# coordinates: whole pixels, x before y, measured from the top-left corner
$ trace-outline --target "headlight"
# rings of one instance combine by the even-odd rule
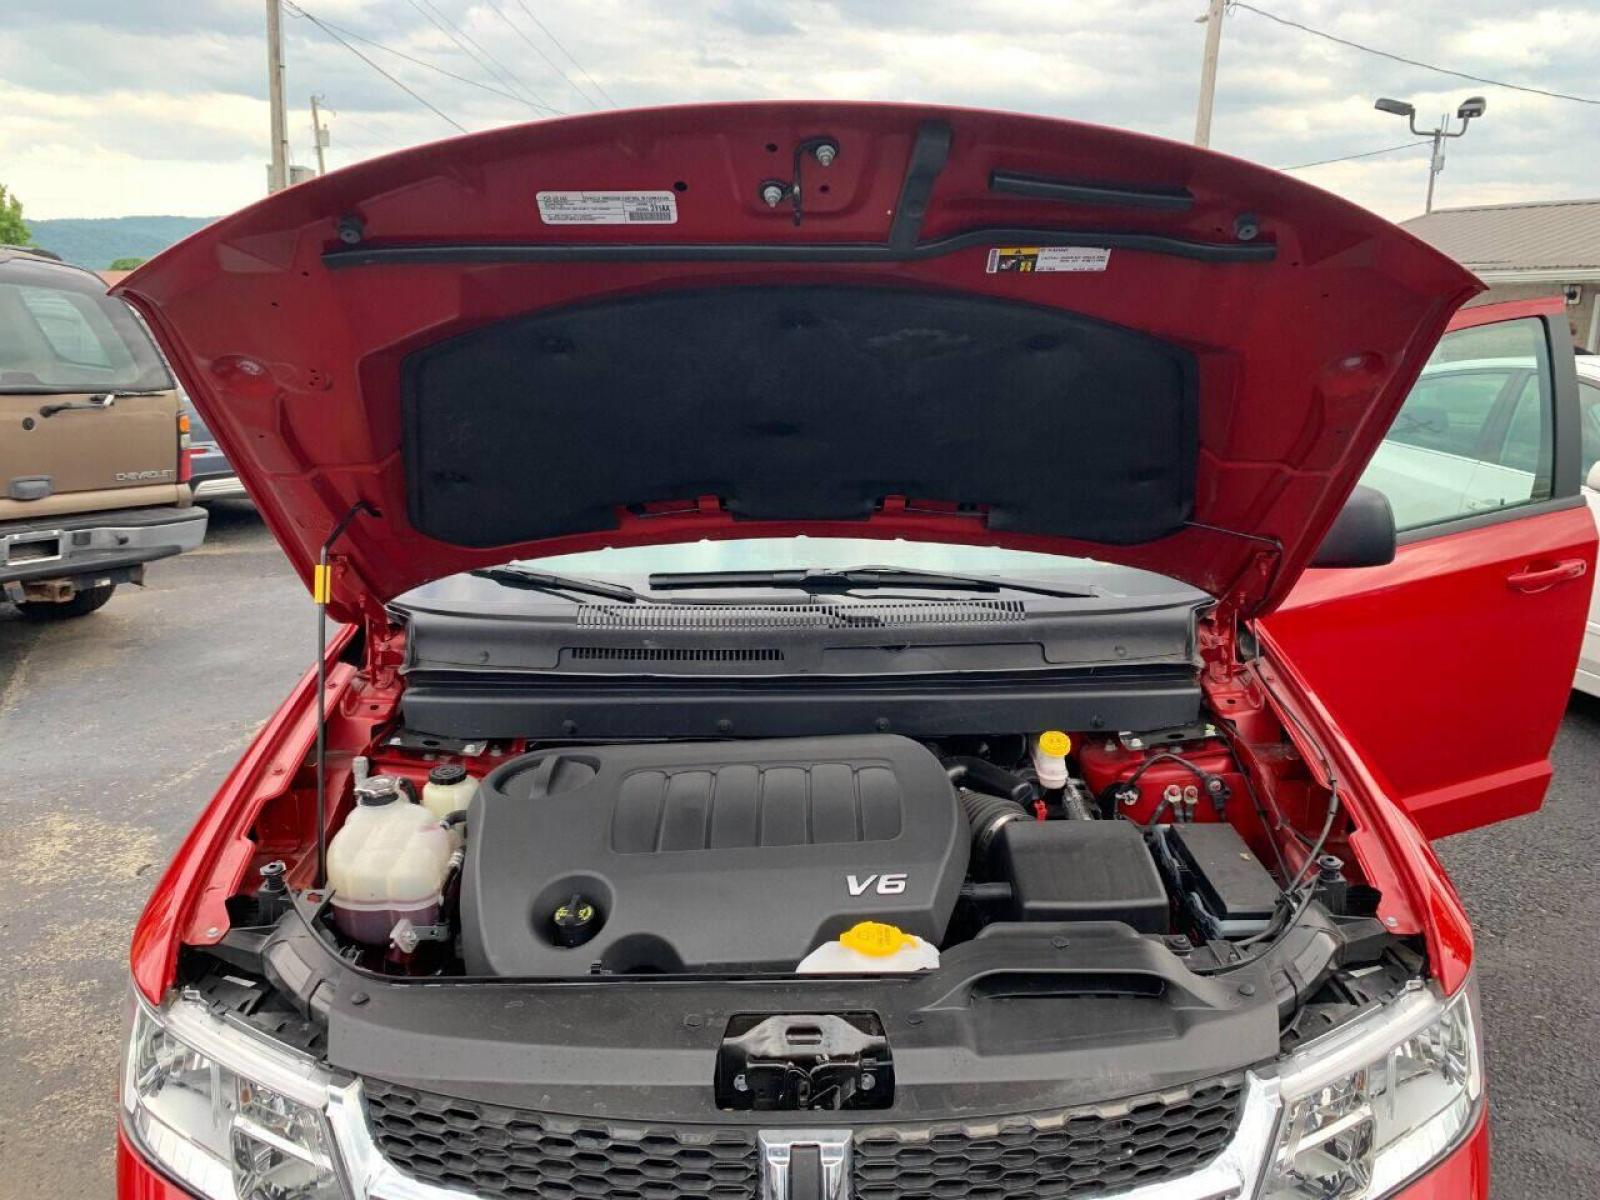
[[[1431,988],[1421,988],[1402,997],[1380,1019],[1355,1023],[1287,1061],[1281,1081],[1284,1110],[1278,1142],[1271,1160],[1264,1200],[1360,1200],[1388,1195],[1453,1149],[1477,1119],[1483,1088],[1476,985],[1472,981],[1448,1002]]]
[[[324,1114],[328,1087],[313,1063],[226,1025],[195,1002],[179,1000],[157,1012],[135,999],[123,1083],[123,1104],[133,1135],[149,1157],[189,1187],[212,1200],[343,1200],[345,1195]]]

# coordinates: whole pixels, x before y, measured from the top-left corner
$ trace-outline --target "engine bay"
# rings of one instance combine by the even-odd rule
[[[468,746],[475,753],[438,752],[393,738],[381,757],[356,759],[348,806],[328,848],[329,886],[318,928],[350,963],[391,976],[547,979],[658,975],[713,976],[905,973],[936,968],[951,947],[1019,927],[1043,931],[1111,921],[1155,939],[1204,971],[1242,960],[1313,901],[1334,917],[1371,915],[1376,896],[1351,885],[1326,828],[1319,839],[1296,830],[1284,852],[1285,817],[1269,813],[1219,726],[1205,723],[1153,732],[1073,735],[1060,731],[920,740],[889,733],[774,739]]]
[[[294,777],[254,818],[253,855],[226,907],[231,929],[180,956],[180,976],[217,1008],[368,1078],[412,1080],[447,1092],[475,1079],[533,1106],[618,1106],[648,1117],[949,1105],[956,1094],[985,1105],[1078,1103],[1094,1096],[1107,1069],[1156,1089],[1265,1060],[1393,995],[1425,968],[1419,940],[1390,932],[1351,846],[1354,818],[1314,744],[1257,693],[1233,692],[1185,726],[1117,732],[1051,729],[913,737],[885,730],[780,738],[459,739],[355,720],[373,709],[344,703],[331,720],[328,776],[326,872],[318,871],[311,773]]]

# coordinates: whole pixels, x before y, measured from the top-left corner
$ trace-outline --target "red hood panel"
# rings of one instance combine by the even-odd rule
[[[1160,571],[1259,612],[1283,596],[1316,547],[1456,307],[1481,287],[1465,270],[1377,216],[1283,175],[1188,146],[1073,122],[921,106],[766,102],[607,113],[508,128],[417,148],[297,186],[212,225],[138,270],[117,289],[146,314],[192,397],[295,566],[308,582],[321,545],[355,505],[365,504],[334,546],[333,612],[350,619],[428,579],[505,560],[610,545],[803,532],[991,544],[1078,554]],[[1115,544],[1062,535],[1084,524],[1003,521],[982,496],[881,494],[849,519],[819,519],[801,502],[791,517],[770,498],[755,520],[727,495],[634,495],[621,479],[585,529],[489,547],[424,535],[408,476],[402,366],[414,352],[483,328],[558,310],[679,291],[788,286],[949,294],[1045,307],[1157,339],[1192,360],[1197,420],[1181,521],[1149,540]],[[972,446],[1002,478],[1009,454],[1036,473],[1038,462],[978,420]],[[663,457],[703,432],[648,414]],[[795,183],[800,187],[769,208],[762,188]],[[1035,513],[1064,512],[1034,485]],[[810,149],[823,139],[838,150],[825,168]],[[849,447],[855,430],[841,423],[837,443]]]

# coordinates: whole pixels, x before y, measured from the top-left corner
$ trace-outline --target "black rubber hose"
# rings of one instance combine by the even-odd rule
[[[1033,819],[1026,809],[1012,799],[961,789],[960,794],[962,805],[970,824],[972,835],[972,858],[980,871],[987,872],[991,866],[990,856],[1001,829],[1012,821]]]
[[[976,791],[1010,799],[1020,805],[1029,805],[1036,796],[1034,784],[1018,775],[996,765],[988,760],[972,756],[952,756],[942,759],[951,778]]]

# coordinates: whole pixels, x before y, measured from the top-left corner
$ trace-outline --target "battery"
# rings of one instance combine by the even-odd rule
[[[1227,937],[1247,936],[1264,930],[1271,920],[1282,891],[1233,826],[1219,823],[1174,824],[1165,827],[1166,845],[1181,876],[1181,885],[1198,922],[1212,935]]]

